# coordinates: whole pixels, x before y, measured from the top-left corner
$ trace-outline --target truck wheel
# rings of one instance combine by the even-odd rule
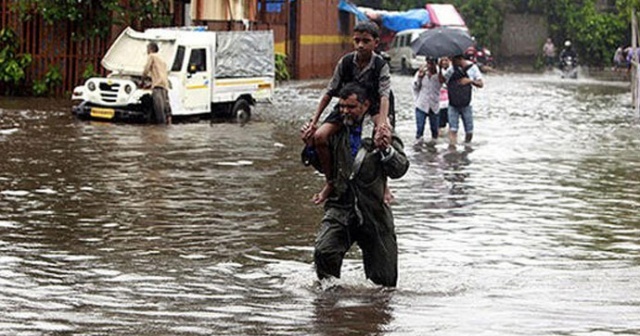
[[[248,101],[240,97],[234,104],[232,110],[232,117],[238,122],[242,124],[246,123],[250,120],[251,112],[251,107]]]

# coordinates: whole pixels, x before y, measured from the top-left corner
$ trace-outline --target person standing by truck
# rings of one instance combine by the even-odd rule
[[[168,89],[169,85],[168,80],[168,72],[166,63],[158,56],[159,46],[154,42],[150,42],[147,46],[147,51],[148,57],[143,72],[143,77],[149,77],[151,81],[153,108],[151,120],[159,124],[171,124],[171,109],[168,97]]]

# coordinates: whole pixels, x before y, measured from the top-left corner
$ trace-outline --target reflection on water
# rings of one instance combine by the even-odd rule
[[[564,81],[552,76],[487,76],[485,88],[474,93],[475,132],[473,145],[450,149],[442,139],[433,147],[405,148],[412,164],[405,178],[390,182],[397,201],[394,208],[399,246],[399,287],[385,291],[364,280],[360,252],[355,248],[346,256],[342,278],[327,289],[317,284],[312,264],[312,246],[322,211],[308,200],[321,187],[322,177],[300,164],[297,130],[315,106],[322,86],[297,83],[280,88],[274,104],[257,107],[254,121],[244,126],[231,123],[187,123],[164,127],[74,121],[63,103],[43,100],[1,100],[0,118],[0,335],[72,334],[153,335],[583,335],[640,335],[640,302],[631,294],[640,292],[640,239],[640,194],[640,136],[638,120],[631,109],[627,85],[590,80]],[[414,124],[409,77],[395,76],[392,81],[398,98],[398,132],[407,145],[413,142]]]

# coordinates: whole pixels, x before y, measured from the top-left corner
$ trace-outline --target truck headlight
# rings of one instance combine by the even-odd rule
[[[89,82],[88,82],[87,86],[90,91],[95,91],[96,87],[95,83],[91,81]]]
[[[132,90],[132,86],[128,84],[126,85],[125,85],[124,89],[125,93],[130,94]]]

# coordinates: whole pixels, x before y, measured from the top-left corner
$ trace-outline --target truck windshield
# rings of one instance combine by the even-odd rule
[[[171,70],[172,71],[179,72],[182,68],[183,63],[184,61],[185,51],[185,47],[180,45],[177,49],[173,64]]]

